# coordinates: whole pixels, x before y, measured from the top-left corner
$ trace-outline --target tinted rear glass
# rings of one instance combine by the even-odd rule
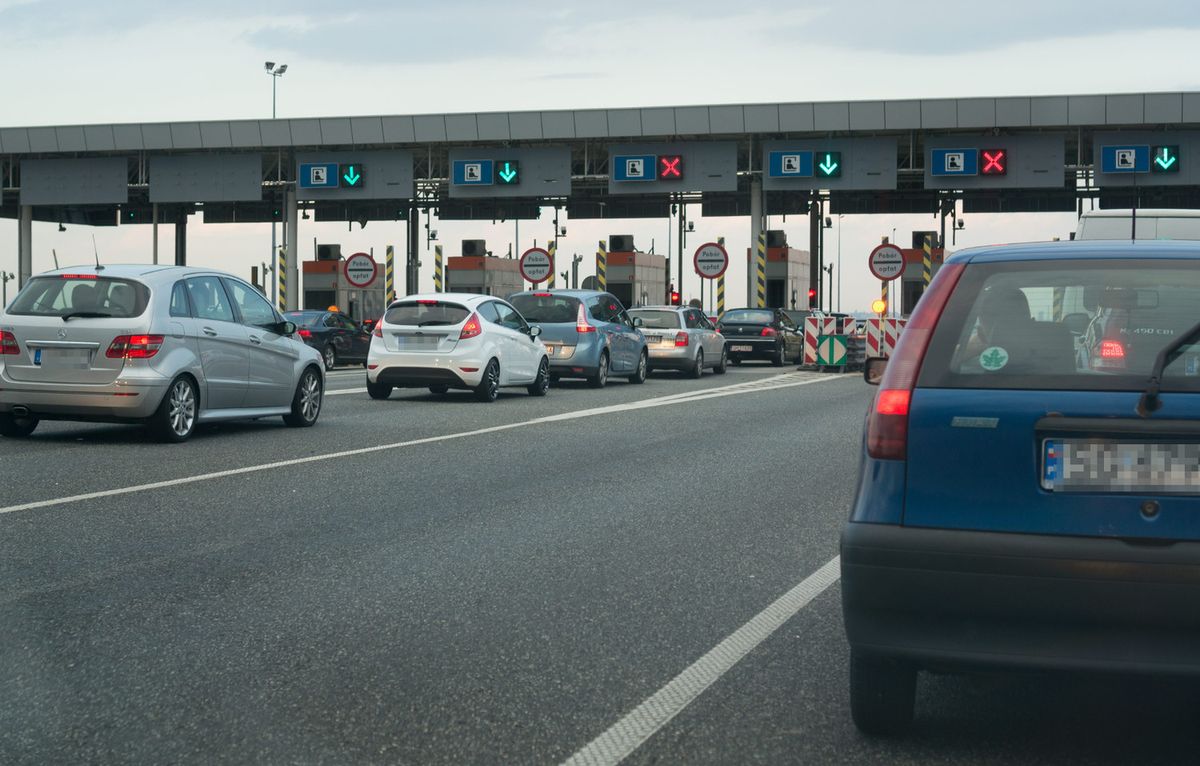
[[[556,323],[575,323],[578,315],[579,300],[573,297],[556,295],[542,296],[531,294],[513,296],[510,302],[529,323],[551,324]]]
[[[296,312],[285,312],[284,318],[300,327],[311,327],[317,324],[324,314],[323,312],[310,312],[298,311]]]
[[[629,312],[630,316],[634,318],[642,318],[645,329],[677,329],[681,326],[678,312],[658,310],[634,310]]]
[[[35,277],[20,292],[8,309],[9,314],[39,316],[64,316],[74,314],[99,317],[129,318],[139,316],[145,311],[149,298],[149,289],[144,285],[133,280],[82,275],[73,277],[51,276]]]
[[[447,303],[426,304],[415,302],[398,304],[388,309],[383,317],[387,324],[414,326],[426,326],[455,325],[464,321],[469,315],[468,310],[460,305]]]
[[[1200,269],[1184,261],[1137,260],[1010,262],[967,266],[936,328],[918,385],[929,387],[1112,390],[1142,391],[1159,350],[1200,321]],[[1200,391],[1200,344],[1191,343],[1165,371],[1164,390]]]
[[[725,323],[740,324],[738,323],[759,324],[772,324],[774,321],[774,315],[772,311],[754,310],[731,310],[724,314],[721,321]]]

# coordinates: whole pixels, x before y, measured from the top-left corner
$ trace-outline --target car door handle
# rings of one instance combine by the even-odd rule
[[[261,339],[256,336],[249,336],[249,340],[252,344],[257,345],[261,345],[262,342]]]
[[[212,337],[216,337],[218,334],[216,331],[208,327],[202,328],[205,335]]]

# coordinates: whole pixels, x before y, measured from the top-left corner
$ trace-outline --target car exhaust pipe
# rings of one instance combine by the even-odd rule
[[[13,416],[22,418],[30,416],[30,411],[28,407],[23,405],[13,405],[11,412]]]

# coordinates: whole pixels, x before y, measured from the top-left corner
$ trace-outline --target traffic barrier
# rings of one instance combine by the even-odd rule
[[[547,289],[555,289],[556,285],[556,243],[552,242],[548,246],[548,251],[550,263],[550,270],[545,284]]]
[[[867,357],[890,357],[902,331],[907,323],[907,319],[887,318],[873,318],[868,320],[866,353]]]
[[[766,253],[767,247],[766,243],[767,239],[765,232],[760,232],[757,248],[755,263],[756,287],[756,308],[766,308],[766,269],[767,257]]]
[[[278,248],[278,263],[277,267],[278,287],[278,305],[280,312],[286,312],[288,308],[287,256],[286,248],[282,246]]]
[[[444,292],[444,270],[443,245],[435,245],[435,252],[434,285],[435,292],[440,293]]]
[[[855,320],[851,317],[806,317],[804,327],[803,365],[816,365],[818,360],[817,345],[820,336],[831,335],[850,335],[855,333]]]
[[[606,275],[607,257],[607,251],[605,242],[601,240],[596,255],[596,272],[598,290],[607,290],[607,279]]]
[[[394,246],[389,244],[386,248],[385,267],[385,281],[386,301],[390,303],[395,300],[396,295],[395,290],[394,265]]]

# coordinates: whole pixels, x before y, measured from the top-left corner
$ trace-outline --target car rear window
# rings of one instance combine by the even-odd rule
[[[128,318],[140,316],[146,310],[150,293],[145,285],[132,280],[82,274],[34,277],[20,292],[7,310],[9,314],[35,316],[66,316]]]
[[[285,312],[284,318],[300,327],[311,327],[315,326],[324,314],[323,312],[313,312],[297,311],[295,312]]]
[[[1143,390],[1158,352],[1200,321],[1200,269],[1181,260],[1021,261],[968,265],[936,327],[918,384],[924,387],[1030,389]],[[1200,391],[1200,344],[1191,343],[1164,372],[1163,390]]]
[[[528,322],[544,324],[563,323],[574,323],[577,318],[580,301],[574,297],[558,295],[550,295],[526,294],[511,297],[510,302]]]
[[[681,328],[679,314],[673,311],[657,310],[635,310],[628,312],[632,318],[642,318],[644,328],[649,329],[676,329]]]
[[[724,314],[721,321],[724,323],[739,323],[772,324],[774,321],[774,315],[772,311],[754,310],[731,310]]]
[[[455,325],[464,321],[470,313],[466,308],[458,304],[435,301],[413,301],[393,305],[384,313],[384,321],[389,324],[411,326],[426,326]]]

